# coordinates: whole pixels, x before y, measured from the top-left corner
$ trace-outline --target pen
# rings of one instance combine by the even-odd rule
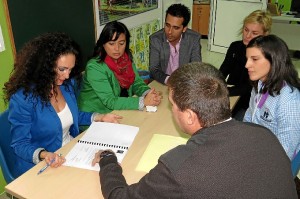
[[[41,169],[37,174],[38,175],[45,171],[55,160],[55,158],[51,160],[50,164],[48,164]],[[58,154],[59,157],[63,155],[62,154]]]

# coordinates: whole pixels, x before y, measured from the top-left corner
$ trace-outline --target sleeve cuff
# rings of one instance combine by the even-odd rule
[[[95,117],[99,115],[103,115],[102,114],[94,112],[91,117],[91,122],[92,124],[95,120]]]
[[[139,97],[139,110],[142,111],[144,110],[144,97]]]
[[[39,156],[38,158],[40,151],[45,150],[44,148],[38,148],[34,151],[33,156],[33,162],[34,164],[38,164],[40,161]]]
[[[114,155],[106,157],[105,157],[101,159],[99,163],[100,167],[100,168],[112,163],[117,163],[117,157]]]
[[[139,110],[143,111],[144,109],[144,98],[150,91],[150,89],[147,90],[143,93],[141,97],[139,97]]]
[[[164,82],[166,85],[170,76],[167,76]]]

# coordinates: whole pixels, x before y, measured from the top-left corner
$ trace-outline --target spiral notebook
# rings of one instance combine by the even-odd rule
[[[139,130],[138,127],[120,124],[101,122],[93,122],[86,132],[82,137],[75,145],[67,155],[66,158],[66,162],[62,165],[68,166],[99,171],[100,169],[98,163],[93,167],[91,164],[96,152],[100,150],[104,150],[109,149],[115,152],[119,163],[121,163]]]

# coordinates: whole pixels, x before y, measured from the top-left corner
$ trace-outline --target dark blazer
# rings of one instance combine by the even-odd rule
[[[149,67],[150,73],[152,78],[163,84],[167,76],[166,72],[168,65],[170,54],[170,47],[165,34],[164,29],[162,29],[155,33],[150,36],[150,48]],[[179,66],[191,62],[202,61],[201,54],[201,45],[200,43],[201,35],[193,30],[187,29],[187,31],[182,34],[182,37],[179,52]]]
[[[103,159],[100,163],[100,178],[102,193],[105,198],[109,198],[136,199],[141,198],[146,199],[161,198],[183,199],[208,198],[212,199],[227,198],[233,199],[254,198],[256,199],[285,198],[293,199],[297,197],[296,189],[292,175],[289,159],[275,135],[266,128],[255,124],[232,120],[209,127],[201,129],[189,139],[186,145],[180,145],[160,156],[158,163],[153,169],[136,183],[128,185],[122,174],[122,169],[114,155]]]

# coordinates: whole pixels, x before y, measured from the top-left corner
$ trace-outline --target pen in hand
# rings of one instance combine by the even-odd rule
[[[45,171],[55,160],[55,158],[53,158],[50,163],[43,167],[37,174],[38,175]],[[62,154],[58,154],[59,157],[63,155]]]

